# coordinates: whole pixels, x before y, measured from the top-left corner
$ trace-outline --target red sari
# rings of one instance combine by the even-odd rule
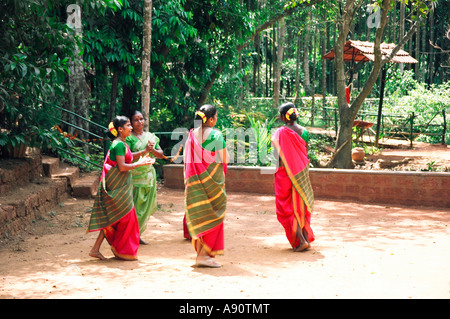
[[[315,238],[312,230],[310,226],[311,216],[311,212],[313,208],[314,197],[309,177],[309,161],[307,155],[307,150],[306,143],[296,132],[286,127],[282,127],[277,130],[273,136],[272,141],[278,152],[282,163],[275,173],[275,180],[274,184],[275,190],[277,219],[281,223],[285,230],[286,236],[293,248],[299,247],[300,243],[297,233],[298,227],[302,231],[306,231],[308,242],[313,242]]]
[[[210,257],[217,255],[223,254],[224,248],[224,231],[223,222],[226,210],[226,201],[225,184],[226,164],[215,162],[216,152],[212,152],[205,149],[201,146],[194,136],[193,131],[191,129],[185,148],[185,197],[186,205],[185,224],[191,238],[193,246],[196,250],[203,247]]]
[[[90,232],[98,230],[103,231],[112,251],[117,258],[128,260],[137,260],[137,254],[140,238],[139,225],[133,202],[131,177],[130,172],[120,172],[117,166],[117,162],[110,159],[110,152],[108,152],[104,163],[98,191],[95,201],[88,230]],[[131,163],[133,156],[127,144],[125,156],[125,163]]]

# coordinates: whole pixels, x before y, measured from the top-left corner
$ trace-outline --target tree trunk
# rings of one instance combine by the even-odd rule
[[[87,118],[89,117],[89,98],[88,85],[85,76],[84,68],[80,49],[76,43],[75,48],[69,66],[69,104],[72,111],[81,116]],[[89,130],[89,123],[78,118],[74,118],[70,121],[85,130]],[[81,21],[79,24],[75,24],[74,31],[74,38],[82,39],[82,28]],[[78,137],[82,139],[88,138],[84,132],[79,131]],[[81,10],[79,6],[75,10],[79,15],[78,19],[81,20],[81,13],[76,10]],[[88,152],[88,148],[84,146],[84,151]]]
[[[239,91],[238,102],[238,106],[241,107],[242,107],[242,105],[244,97],[244,87],[243,83],[245,80],[245,75],[243,79],[240,79]],[[238,69],[240,73],[242,73],[243,63],[242,56],[241,52],[238,52],[239,55],[238,60]],[[240,29],[239,28],[238,33],[239,38],[243,37],[242,36],[242,33]],[[243,0],[240,0],[240,5],[242,8],[243,4]]]
[[[112,79],[111,91],[110,102],[109,113],[108,117],[109,121],[112,121],[116,114],[116,108],[118,92],[118,84],[119,72],[117,67],[116,67],[113,72]]]
[[[327,79],[326,72],[327,65],[325,59],[321,59],[322,67],[322,77],[321,81],[322,85],[322,110],[323,118],[327,119],[326,104]],[[325,24],[324,27],[324,31],[322,35],[322,40],[321,53],[323,57],[327,52],[327,30],[326,17],[326,13],[324,13],[324,15],[323,20]]]
[[[268,45],[269,39],[266,35],[265,40],[265,65],[266,63],[265,72],[265,97],[269,97],[268,88],[269,79],[268,74],[269,64],[268,53],[269,43]]]
[[[259,71],[260,65],[260,37],[259,35],[255,37],[254,44],[256,55],[256,59],[253,59],[253,74],[252,91],[256,97],[257,95],[258,88],[257,90],[257,85],[259,89],[260,77],[260,69]]]
[[[304,84],[305,94],[306,96],[310,96],[311,92],[310,83],[309,62],[309,41],[310,31],[309,24],[311,20],[311,14],[309,11],[308,15],[308,19],[307,17],[305,32],[304,39],[303,45],[304,44],[303,60],[304,74]]]
[[[311,6],[321,1],[318,0],[310,0],[312,1],[302,3],[296,6],[287,8],[283,11],[275,15],[271,19],[257,27],[252,35],[247,42],[237,46],[237,51],[239,52],[254,40],[255,36],[264,30],[270,27],[278,21],[283,18],[290,15],[298,9],[306,7]],[[201,92],[199,100],[196,104],[200,105],[206,100],[210,90],[215,80],[219,75],[223,69],[223,67],[230,57],[228,56],[223,56],[221,60],[212,73],[209,80],[206,83],[204,87]],[[267,85],[268,85],[266,80],[266,88],[268,89]]]
[[[349,29],[349,25],[353,19],[353,16],[356,11],[355,4],[355,0],[348,0],[345,5],[342,15],[342,21],[339,27],[339,35],[335,46],[337,82],[337,91],[339,115],[340,119],[336,144],[334,158],[330,165],[337,168],[352,168],[353,164],[351,158],[351,142],[353,122],[364,100],[369,94],[377,80],[382,66],[391,60],[408,39],[414,34],[419,23],[416,21],[406,35],[401,39],[397,45],[388,56],[382,57],[380,46],[381,45],[383,32],[387,21],[387,14],[391,5],[391,0],[383,0],[380,25],[376,32],[374,44],[374,60],[371,72],[361,91],[349,107],[346,101],[346,93],[345,75],[343,55],[343,49]]]
[[[286,27],[285,20],[283,17],[279,22],[279,29],[277,42],[276,49],[276,57],[274,60],[274,67],[275,65],[274,72],[273,81],[274,89],[273,106],[277,108],[279,101],[280,89],[280,85],[282,66],[283,56],[284,50],[284,46]]]
[[[399,39],[397,40],[401,41],[399,40],[404,36],[405,20],[405,3],[402,1],[400,1],[400,7],[399,34]],[[400,72],[403,73],[404,69],[404,65],[402,62],[399,66]]]
[[[143,42],[142,65],[142,76],[141,107],[141,111],[145,121],[144,130],[149,130],[150,97],[151,89],[150,81],[151,63],[151,50],[152,28],[152,0],[144,0],[143,28]]]
[[[420,47],[420,27],[418,27],[416,31],[415,42],[415,58],[419,63],[415,64],[414,67],[415,78],[417,81],[421,81],[420,71]]]
[[[430,55],[428,63],[428,84],[431,85],[433,84],[434,64],[435,59],[435,55],[432,52],[432,47],[431,45],[427,46],[429,47]],[[430,32],[429,43],[434,43],[434,7],[433,7],[431,12],[430,13]]]
[[[297,106],[301,106],[297,104],[300,98],[300,57],[301,39],[301,35],[297,33],[297,42],[296,61],[295,81],[295,85],[294,104]]]
[[[421,42],[421,49],[423,53],[422,54],[421,62],[420,71],[421,82],[425,82],[426,76],[427,64],[427,60],[429,64],[430,59],[430,55],[428,55],[429,49],[427,49],[426,41],[427,33],[427,25],[425,24],[422,29]],[[420,50],[419,53],[420,55]]]

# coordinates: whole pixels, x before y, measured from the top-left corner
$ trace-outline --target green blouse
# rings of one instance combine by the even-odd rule
[[[213,152],[226,148],[226,144],[222,134],[221,132],[215,129],[212,129],[211,132],[206,140],[202,143],[202,147],[207,150]]]
[[[303,127],[302,128],[302,134],[300,135],[303,140],[307,143],[309,142],[309,134],[307,130]]]
[[[126,151],[126,147],[124,143],[123,142],[118,140],[114,140],[111,145],[110,148],[110,153],[109,157],[112,161],[116,161],[116,156],[125,156]]]

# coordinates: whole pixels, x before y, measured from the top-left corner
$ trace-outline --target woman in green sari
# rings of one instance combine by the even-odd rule
[[[156,172],[154,166],[141,166],[132,171],[133,195],[133,200],[139,224],[140,235],[146,230],[148,219],[156,210],[157,205],[156,200]],[[126,142],[130,148],[135,161],[149,152],[150,157],[163,158],[163,152],[159,145],[159,139],[155,134],[148,132],[144,132],[144,125],[145,121],[143,115],[138,111],[134,111],[130,117],[133,130],[131,135],[127,137]],[[140,244],[148,244],[140,237]]]

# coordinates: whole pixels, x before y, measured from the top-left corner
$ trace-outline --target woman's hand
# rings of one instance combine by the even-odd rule
[[[155,149],[154,148],[155,143],[151,141],[148,141],[146,148],[146,152],[151,152]]]
[[[145,151],[147,153],[149,153],[156,157],[156,158],[163,159],[164,157],[162,149],[160,148],[155,149],[154,147],[156,143],[151,141],[148,141]]]
[[[156,160],[155,158],[151,158],[147,153],[147,155],[140,158],[139,159],[136,163],[135,161],[136,166],[153,165],[153,164]]]

